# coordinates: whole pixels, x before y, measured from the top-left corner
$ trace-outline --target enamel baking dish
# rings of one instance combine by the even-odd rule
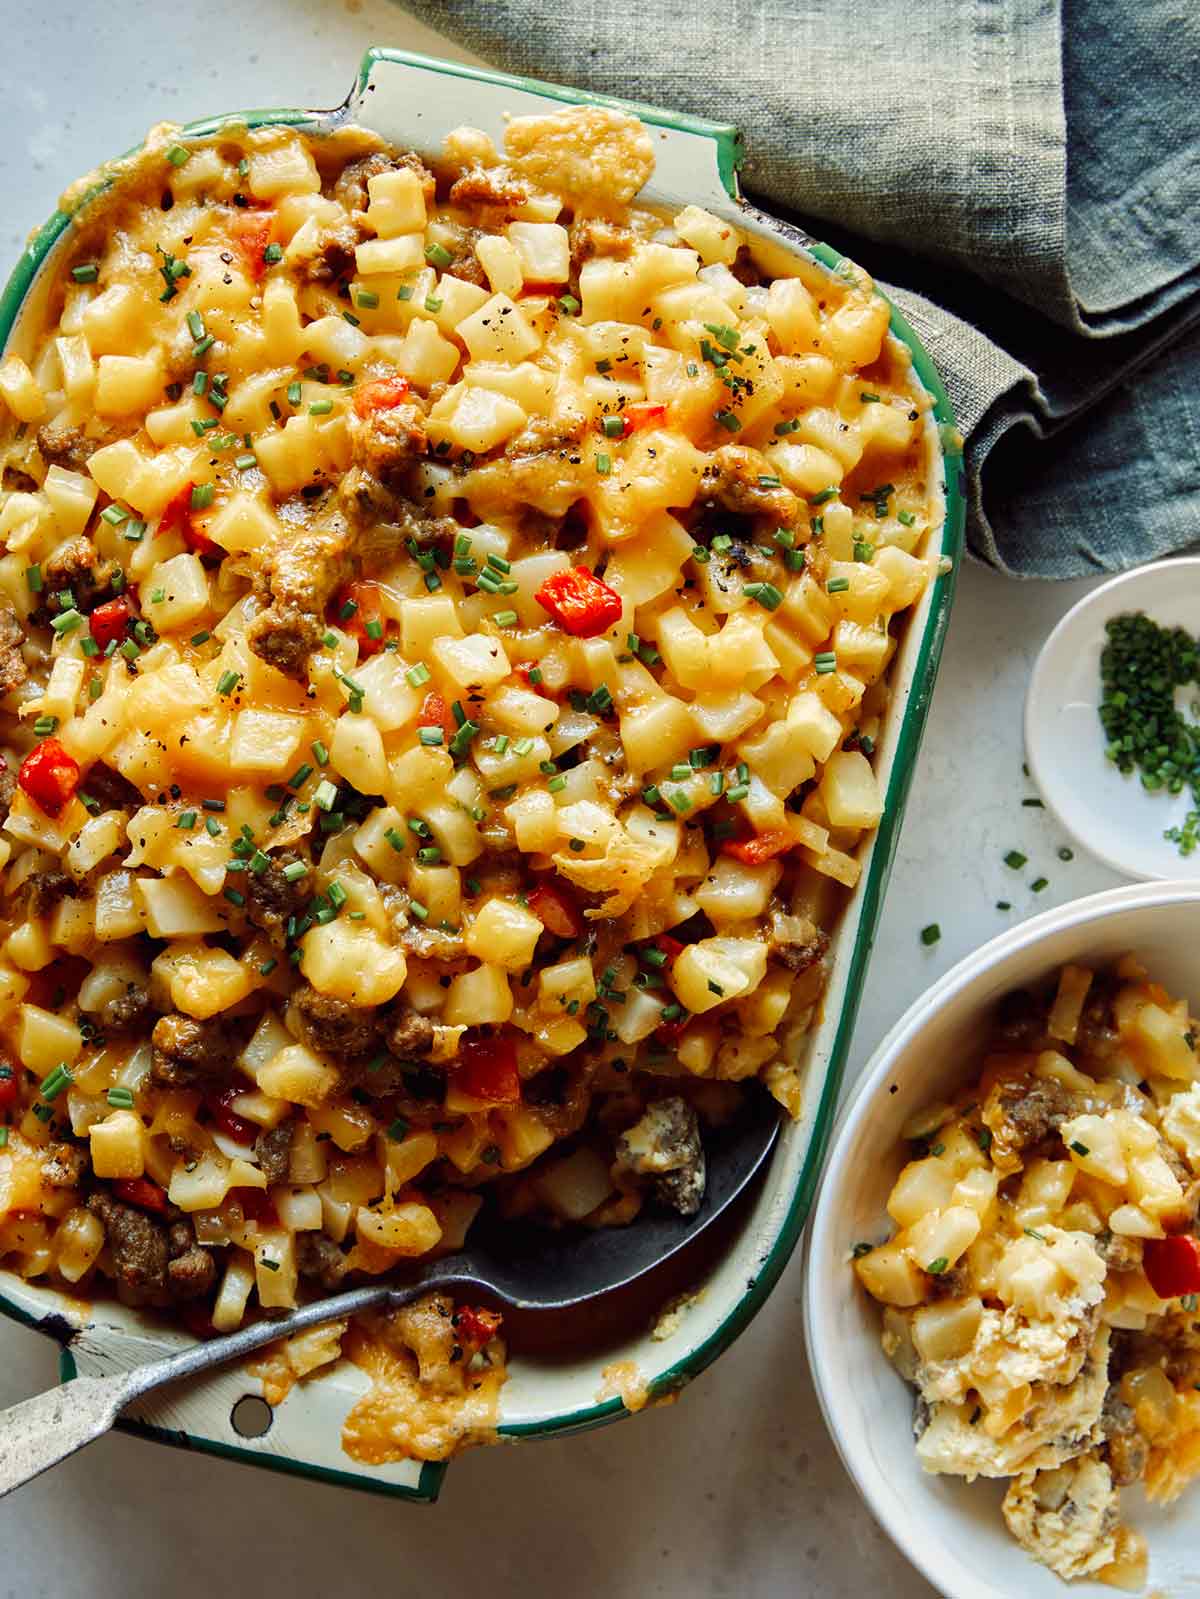
[[[791,1254],[807,1216],[831,1123],[872,942],[943,644],[962,539],[961,444],[941,381],[906,321],[893,310],[890,336],[909,349],[915,381],[932,397],[925,438],[933,510],[932,553],[943,555],[940,574],[910,613],[891,670],[892,695],[876,761],[887,805],[881,826],[865,850],[863,875],[835,934],[823,1019],[808,1039],[803,1116],[785,1128],[748,1219],[695,1302],[666,1338],[651,1339],[648,1328],[618,1349],[553,1364],[514,1355],[501,1399],[499,1432],[506,1439],[541,1437],[588,1428],[628,1413],[621,1398],[600,1397],[603,1365],[631,1361],[650,1400],[676,1393],[727,1348],[763,1304]],[[436,1498],[445,1466],[408,1462],[368,1468],[349,1460],[340,1446],[342,1422],[367,1379],[344,1361],[327,1375],[293,1389],[261,1437],[244,1438],[233,1424],[233,1407],[259,1383],[243,1370],[223,1370],[178,1392],[156,1395],[121,1425],[151,1437],[303,1475],[428,1502]],[[290,124],[316,135],[350,121],[366,126],[397,146],[436,151],[448,130],[465,123],[482,128],[501,143],[505,116],[547,110],[547,102],[594,102],[584,93],[377,47],[368,51],[349,97],[335,111],[257,110],[192,124],[184,134],[207,135],[227,124]],[[640,199],[666,210],[693,203],[735,221],[777,275],[802,255],[834,274],[841,259],[837,252],[742,202],[737,191],[741,146],[737,129],[635,105],[604,101],[638,114],[654,133],[658,169]],[[181,1343],[184,1336],[112,1301],[85,1304],[0,1272],[0,1310],[60,1340],[62,1379],[141,1363]],[[0,301],[0,343],[20,352],[35,335],[42,287],[49,282],[73,222],[120,167],[82,181],[24,251]]]

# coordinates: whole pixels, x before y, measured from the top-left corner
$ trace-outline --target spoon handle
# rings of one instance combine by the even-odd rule
[[[236,1359],[268,1343],[306,1329],[384,1303],[396,1309],[442,1286],[474,1286],[473,1279],[453,1269],[458,1260],[445,1260],[417,1281],[402,1286],[375,1284],[311,1303],[281,1318],[258,1320],[227,1336],[191,1344],[176,1353],[132,1369],[100,1377],[84,1376],[21,1402],[0,1413],[0,1499],[109,1430],[125,1406],[169,1382],[188,1378]]]
[[[127,1402],[130,1373],[119,1373],[101,1377],[82,1377],[18,1403],[0,1415],[0,1498],[110,1430],[123,1404]]]

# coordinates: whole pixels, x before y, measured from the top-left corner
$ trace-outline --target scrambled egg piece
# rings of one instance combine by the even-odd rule
[[[1003,1499],[1003,1511],[1007,1525],[1016,1540],[1038,1560],[1066,1580],[1094,1574],[1115,1560],[1119,1497],[1107,1465],[1090,1453],[1055,1469],[1025,1472],[1014,1480]]]

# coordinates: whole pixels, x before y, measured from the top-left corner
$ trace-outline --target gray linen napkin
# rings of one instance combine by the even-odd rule
[[[1014,575],[1064,578],[1125,568],[1193,544],[1200,536],[1200,10],[1194,0],[732,0],[440,0],[423,0],[420,16],[506,70],[733,122],[746,134],[745,190],[754,200],[851,253],[890,288],[942,371],[968,444],[971,549]]]

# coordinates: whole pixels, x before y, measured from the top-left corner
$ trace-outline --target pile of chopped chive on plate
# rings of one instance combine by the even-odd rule
[[[1164,837],[1177,845],[1182,856],[1191,855],[1200,841],[1200,725],[1183,719],[1175,707],[1176,688],[1200,681],[1200,643],[1182,628],[1163,629],[1142,613],[1127,613],[1110,619],[1106,625],[1108,640],[1101,657],[1101,699],[1099,714],[1107,739],[1106,756],[1126,775],[1138,770],[1143,789],[1177,794],[1188,788],[1194,802],[1182,825],[1165,830]]]

